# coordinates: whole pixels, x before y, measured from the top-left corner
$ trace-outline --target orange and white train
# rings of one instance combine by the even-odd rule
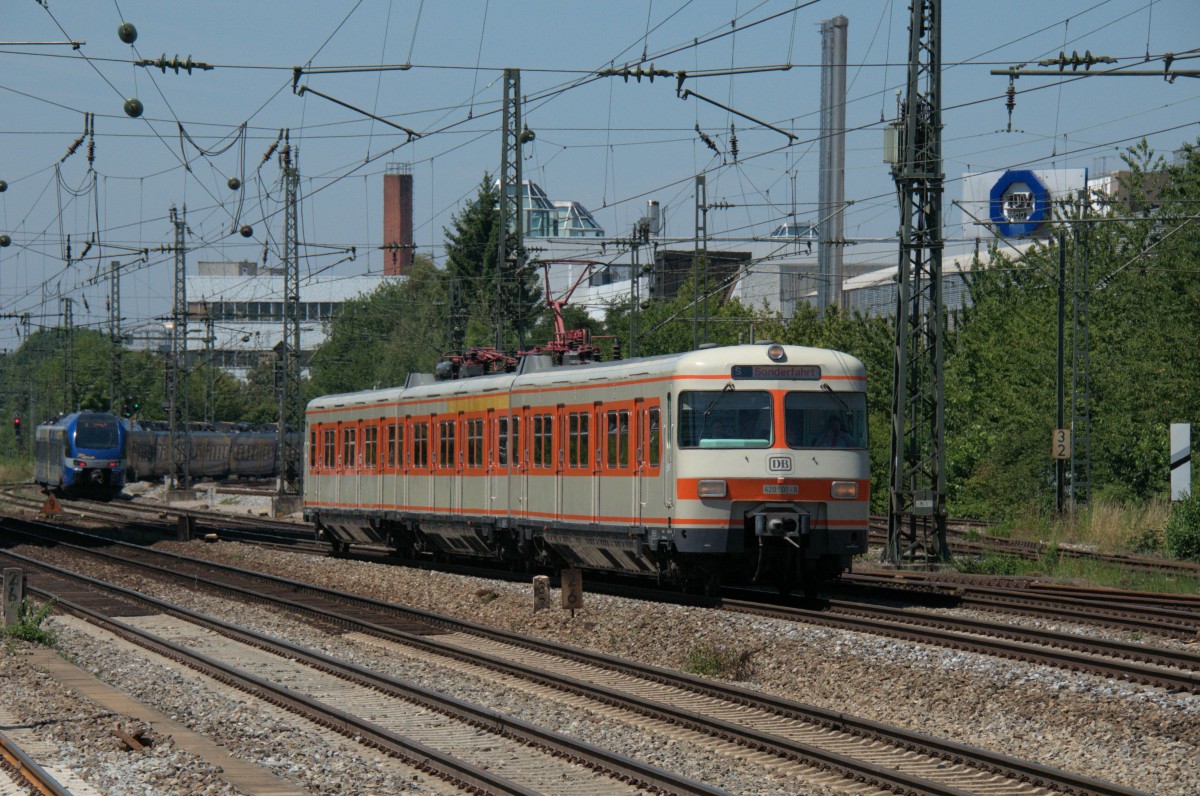
[[[546,357],[526,356],[516,371],[441,381],[428,374],[413,374],[405,387],[320,397],[307,405],[305,514],[338,551],[355,544],[384,545],[410,556],[482,557],[529,567],[564,566],[629,573],[708,588],[718,584],[761,583],[810,591],[849,568],[853,556],[867,550],[869,491],[865,370],[861,362],[845,353],[806,347],[763,344],[705,349],[657,357],[556,367]]]

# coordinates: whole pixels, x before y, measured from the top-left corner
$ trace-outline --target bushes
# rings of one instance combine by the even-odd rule
[[[1171,556],[1178,559],[1200,560],[1200,498],[1193,495],[1186,495],[1183,499],[1173,505],[1166,527],[1164,537],[1166,551]]]

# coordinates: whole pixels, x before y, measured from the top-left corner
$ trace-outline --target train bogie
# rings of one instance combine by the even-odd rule
[[[864,369],[854,357],[818,349],[764,345],[717,348],[655,358],[554,368],[527,357],[518,372],[441,382],[420,378],[407,387],[314,399],[307,410],[305,512],[336,545],[385,544],[412,554],[485,557],[528,565],[578,566],[684,582],[761,582],[808,588],[847,569],[854,555],[866,551],[869,486]]]

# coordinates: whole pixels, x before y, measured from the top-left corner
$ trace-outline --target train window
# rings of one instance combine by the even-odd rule
[[[509,425],[507,417],[499,417],[496,422],[496,466],[507,466],[508,462],[508,441]]]
[[[727,389],[717,391],[684,391],[679,396],[679,447],[726,448],[746,448],[769,447],[773,438],[772,419],[772,401],[769,392]]]
[[[398,438],[398,426],[390,423],[387,427],[387,466],[393,469],[396,465],[397,446]]]
[[[336,465],[336,433],[335,429],[324,429],[324,467],[330,470],[334,469]]]
[[[467,421],[467,465],[472,468],[484,466],[483,449],[483,420],[476,418]]]
[[[794,448],[867,448],[866,398],[864,393],[841,393],[826,391],[822,392],[790,392],[784,397],[785,427],[785,436],[788,446]]]
[[[533,418],[533,437],[532,466],[537,467],[548,466],[548,462],[543,461],[543,447],[542,443],[544,432],[544,422],[545,416],[536,414]]]
[[[456,463],[456,441],[455,437],[456,429],[456,421],[451,420],[439,422],[440,457],[438,463],[441,468],[453,468]]]
[[[622,410],[619,414],[618,441],[618,467],[625,468],[629,466],[630,438],[630,416],[628,411]]]
[[[318,451],[318,433],[315,428],[310,430],[309,463],[310,469],[315,469],[318,465],[317,453]]]
[[[343,429],[343,468],[349,470],[355,469],[356,463],[356,433],[357,429],[353,427],[348,427]]]
[[[513,466],[519,468],[522,464],[523,459],[522,454],[521,418],[514,416],[512,419],[512,445],[511,450]]]
[[[657,406],[648,410],[648,439],[647,462],[651,468],[659,468],[661,457],[661,441],[660,410]]]
[[[428,439],[429,423],[413,423],[413,468],[425,468],[428,464]]]
[[[364,427],[363,442],[363,459],[364,467],[368,469],[375,469],[379,461],[378,438],[378,427],[374,425],[369,425]]]
[[[101,450],[114,449],[119,447],[119,438],[118,425],[116,419],[110,416],[90,417],[85,414],[81,414],[76,421],[75,444],[77,448]]]
[[[607,434],[607,450],[606,459],[607,467],[611,469],[625,468],[629,466],[630,431],[629,420],[629,412],[625,410],[615,411],[606,412]]]
[[[580,447],[580,412],[571,412],[566,418],[566,467],[579,467],[582,454]]]

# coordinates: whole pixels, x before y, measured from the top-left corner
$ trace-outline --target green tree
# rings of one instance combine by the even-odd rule
[[[409,372],[430,372],[439,357],[450,347],[446,338],[447,290],[450,281],[426,257],[417,256],[403,281],[386,281],[373,293],[344,303],[328,326],[328,337],[324,345],[314,353],[310,366],[311,378],[307,393],[311,396],[381,387],[402,385]]]
[[[449,280],[450,328],[448,339],[451,348],[458,349],[468,346],[491,346],[495,344],[495,318],[504,318],[505,330],[504,348],[512,350],[527,343],[527,334],[543,314],[542,291],[538,285],[536,269],[528,268],[516,273],[510,263],[501,264],[499,276],[500,289],[497,297],[497,265],[499,241],[499,191],[492,176],[484,174],[476,195],[452,220],[452,226],[443,230],[446,242],[446,276]]]

